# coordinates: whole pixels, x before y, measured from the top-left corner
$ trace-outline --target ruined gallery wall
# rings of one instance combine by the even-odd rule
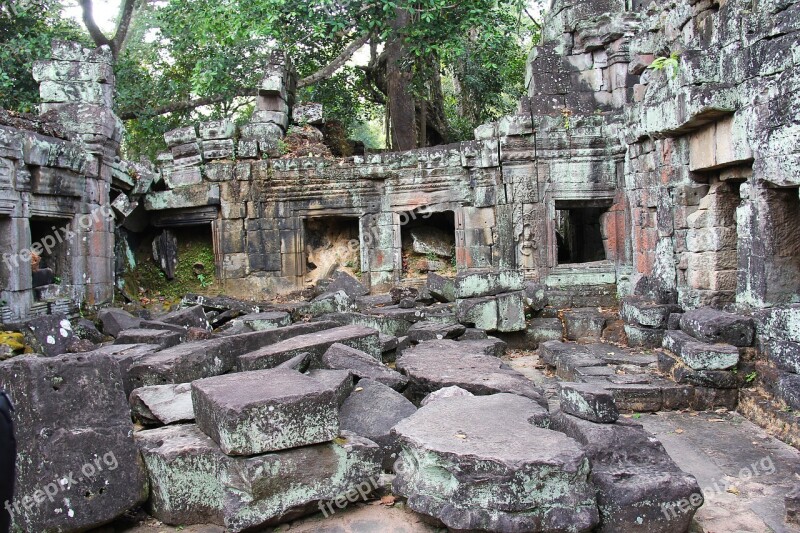
[[[0,276],[2,283],[2,321],[7,322],[34,315],[72,311],[81,303],[97,304],[111,301],[113,294],[113,219],[109,212],[110,164],[117,152],[121,135],[121,125],[111,110],[114,83],[110,51],[106,48],[90,51],[73,44],[56,42],[53,46],[53,60],[35,63],[34,76],[40,83],[43,116],[36,123],[20,119],[9,126],[0,126]],[[39,257],[32,260],[31,251]]]

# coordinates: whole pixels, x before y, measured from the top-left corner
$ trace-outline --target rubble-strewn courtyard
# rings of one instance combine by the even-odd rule
[[[661,5],[633,0],[553,1],[540,28],[542,39],[527,59],[526,92],[515,113],[476,128],[473,140],[436,145],[432,128],[419,149],[332,155],[322,105],[298,99],[302,87],[290,53],[276,48],[268,53],[247,121],[225,118],[182,124],[162,135],[167,149],[154,160],[122,160],[123,123],[114,108],[116,43],[94,49],[75,42],[53,41],[50,56],[32,65],[41,100],[39,116],[0,112],[0,389],[10,397],[17,450],[15,472],[0,471],[15,491],[2,505],[14,532],[127,531],[433,532],[437,531],[661,533],[800,531],[800,29],[800,3],[790,0],[678,0]]]

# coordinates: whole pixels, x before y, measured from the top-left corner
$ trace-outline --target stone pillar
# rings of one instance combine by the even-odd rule
[[[35,62],[33,69],[34,79],[40,83],[41,111],[44,117],[59,121],[75,141],[84,147],[88,158],[81,171],[86,177],[86,189],[79,212],[75,216],[72,226],[76,229],[79,253],[84,259],[79,279],[74,280],[78,297],[93,305],[110,301],[113,295],[113,273],[112,262],[114,246],[113,225],[109,203],[109,194],[113,162],[118,155],[123,128],[122,123],[112,110],[115,85],[112,51],[106,46],[91,50],[76,43],[53,41],[51,60]]]

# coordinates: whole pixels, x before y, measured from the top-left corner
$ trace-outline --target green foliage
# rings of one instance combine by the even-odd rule
[[[758,375],[756,371],[752,371],[745,376],[745,382],[750,383],[752,383],[756,379]]]
[[[0,1],[0,107],[20,112],[34,112],[39,102],[38,84],[31,75],[31,68],[35,61],[49,58],[52,39],[74,40],[88,43],[88,38],[77,24],[61,17],[61,3],[57,0],[38,0],[34,3],[15,0]]]
[[[647,68],[658,71],[669,69],[672,77],[676,77],[680,67],[679,58],[681,53],[673,52],[668,56],[657,57]]]

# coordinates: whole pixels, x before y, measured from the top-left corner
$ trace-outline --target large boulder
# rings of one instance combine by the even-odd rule
[[[548,423],[547,411],[529,399],[509,394],[498,394],[492,396],[443,399],[429,404],[395,426],[402,450],[393,487],[395,492],[406,497],[412,510],[435,518],[455,530],[555,532],[589,532],[596,526],[599,520],[594,490],[588,480],[590,464],[580,445],[566,435],[539,427]]]
[[[340,426],[342,431],[348,431],[376,442],[383,450],[383,467],[386,471],[391,470],[399,452],[396,435],[390,431],[397,423],[416,412],[417,408],[407,399],[402,395],[394,390],[380,383],[366,379],[362,379],[356,388],[344,402],[340,411]]]
[[[112,358],[103,354],[93,353],[45,358],[33,356],[16,357],[0,364],[0,389],[7,391],[15,405],[14,422],[18,449],[16,487],[17,498],[13,503],[13,531],[84,531],[110,521],[146,499],[147,493],[144,467],[133,439],[133,428],[118,366]]]
[[[138,432],[136,438],[148,471],[151,490],[148,505],[151,515],[168,524],[181,525],[214,523],[225,527],[227,531],[261,530],[268,525],[291,520],[305,514],[332,509],[339,498],[354,495],[354,501],[361,498],[361,494],[369,495],[378,485],[378,477],[381,471],[379,446],[369,440],[350,434],[343,434],[336,442],[303,447],[251,457],[230,457],[224,454],[216,444],[195,425],[176,425]]]
[[[21,325],[20,330],[23,334],[26,343],[36,352],[46,356],[54,356],[66,353],[72,341],[76,338],[70,322],[64,314],[55,314],[38,317],[28,320]]]

